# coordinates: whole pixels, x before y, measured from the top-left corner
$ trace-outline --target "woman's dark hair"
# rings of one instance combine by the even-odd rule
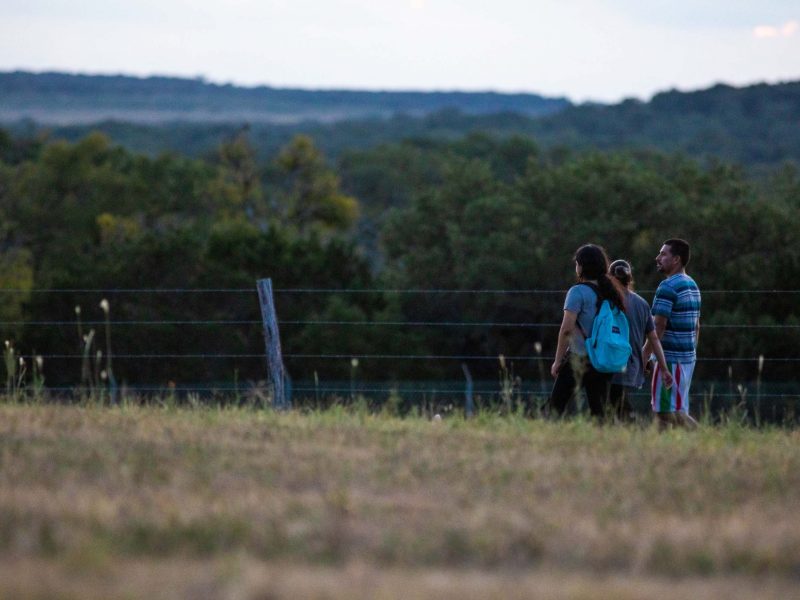
[[[609,267],[608,273],[615,278],[625,287],[631,290],[634,282],[631,265],[626,260],[619,259],[612,262]]]
[[[581,268],[580,280],[596,280],[598,285],[600,300],[607,300],[614,306],[623,311],[625,310],[624,297],[624,291],[620,282],[613,278],[608,276],[609,260],[605,251],[602,247],[592,244],[587,244],[579,247],[573,258]]]

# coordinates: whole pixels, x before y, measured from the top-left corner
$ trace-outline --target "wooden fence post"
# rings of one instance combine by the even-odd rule
[[[266,350],[267,371],[273,388],[273,407],[277,409],[286,409],[291,408],[291,400],[287,397],[285,385],[285,369],[283,364],[279,331],[274,302],[271,278],[257,280],[257,285],[263,325]]]

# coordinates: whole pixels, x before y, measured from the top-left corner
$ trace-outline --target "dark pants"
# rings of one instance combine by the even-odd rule
[[[581,388],[585,391],[591,415],[600,418],[605,417],[605,407],[608,400],[610,384],[612,374],[597,372],[586,357],[568,353],[564,360],[556,378],[550,398],[551,409],[556,416],[564,415],[571,400],[575,399]]]
[[[618,420],[623,422],[634,421],[636,417],[628,395],[632,388],[617,384],[611,384],[610,391],[609,401],[612,413]]]

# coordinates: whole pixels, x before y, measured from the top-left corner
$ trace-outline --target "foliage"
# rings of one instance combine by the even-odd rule
[[[796,287],[787,282],[800,280],[797,228],[793,224],[798,218],[798,177],[790,170],[763,186],[747,180],[742,171],[719,162],[705,168],[686,158],[649,153],[625,154],[592,153],[554,161],[551,155],[531,154],[525,173],[511,183],[504,183],[489,160],[453,158],[440,184],[425,186],[413,194],[407,206],[394,210],[383,229],[386,253],[385,278],[394,287],[417,289],[524,289],[563,290],[573,282],[572,252],[587,241],[603,244],[612,256],[628,258],[635,267],[639,287],[652,293],[660,280],[652,261],[664,238],[683,237],[691,241],[694,254],[689,270],[705,290],[784,289]],[[491,318],[499,322],[558,323],[561,295],[517,295],[455,294],[408,302],[407,313],[420,320],[470,321]],[[799,316],[793,296],[719,294],[711,292],[705,296],[704,321],[710,324],[740,324],[793,323]],[[542,327],[524,335],[487,328],[460,330],[445,338],[432,332],[428,343],[443,353],[530,355],[536,341],[551,349],[555,330]],[[704,331],[702,354],[713,357],[792,356],[799,341],[795,328],[782,331],[778,340],[769,329],[731,328]],[[706,365],[697,372],[701,378],[719,373],[719,365]],[[788,376],[791,370],[771,365],[772,377]],[[533,378],[535,365],[528,363],[521,375]],[[753,362],[736,369],[750,374]]]
[[[358,204],[356,200],[339,192],[339,178],[330,170],[326,168],[324,158],[314,145],[313,141],[308,136],[297,136],[278,156],[275,163],[283,185],[278,200],[284,225],[298,228],[301,233],[306,233],[316,225],[321,226],[323,232],[328,229],[336,230],[347,229],[354,223],[358,215]]]
[[[223,145],[215,161],[197,161],[166,155],[153,159],[128,153],[98,133],[73,144],[58,142],[43,146],[35,158],[15,164],[0,164],[1,263],[3,288],[17,291],[3,294],[0,312],[5,336],[18,340],[18,347],[46,349],[46,354],[79,355],[48,362],[48,382],[54,385],[77,383],[84,343],[74,321],[75,307],[82,307],[85,321],[99,321],[99,296],[78,292],[54,294],[30,293],[30,289],[99,289],[196,288],[253,290],[249,293],[199,295],[119,293],[109,299],[116,321],[253,321],[254,324],[221,326],[197,325],[185,327],[175,336],[176,326],[151,324],[144,330],[125,326],[114,332],[115,345],[123,350],[114,370],[126,382],[164,385],[169,381],[210,381],[230,379],[237,370],[242,378],[255,381],[263,377],[263,361],[226,359],[186,362],[126,359],[127,354],[222,354],[263,352],[258,303],[254,302],[255,280],[269,275],[281,286],[307,287],[309,280],[322,287],[372,287],[372,278],[366,262],[346,233],[357,213],[357,201],[339,191],[337,179],[308,139],[299,139],[282,154],[281,161],[302,149],[296,164],[285,163],[280,182],[262,183],[261,173],[244,134]],[[280,317],[301,319],[326,305],[326,296],[296,301],[285,299],[279,307]],[[378,299],[363,297],[352,302],[370,313],[383,305]],[[9,324],[25,320],[66,322],[53,328]],[[284,345],[291,350],[295,336],[303,337],[303,329],[285,332]]]
[[[245,129],[223,142],[214,155],[202,160],[166,154],[154,158],[133,154],[96,133],[75,143],[44,143],[30,157],[0,164],[0,253],[5,287],[20,290],[3,296],[4,334],[20,348],[51,354],[82,355],[85,345],[75,326],[10,325],[20,321],[74,321],[75,306],[83,306],[86,321],[99,320],[98,298],[86,293],[28,293],[32,289],[242,289],[241,293],[173,294],[119,293],[110,298],[115,320],[199,322],[193,325],[152,324],[115,328],[115,375],[127,383],[226,381],[236,375],[251,382],[263,378],[263,344],[254,280],[269,276],[278,288],[439,290],[434,293],[278,293],[276,299],[285,354],[338,355],[340,359],[286,359],[292,378],[349,379],[351,357],[361,357],[358,375],[365,380],[462,379],[460,360],[368,360],[368,355],[505,355],[514,374],[526,381],[540,378],[540,363],[513,357],[551,354],[564,289],[572,283],[571,255],[582,242],[596,242],[633,263],[639,287],[647,297],[660,281],[652,260],[664,238],[679,236],[691,241],[694,255],[689,269],[704,290],[703,322],[710,325],[789,325],[800,322],[795,300],[791,295],[722,294],[714,290],[789,289],[800,277],[800,240],[795,226],[800,208],[800,176],[789,165],[755,181],[741,168],[717,160],[701,163],[687,157],[649,151],[573,153],[543,148],[522,137],[501,138],[476,133],[454,141],[417,139],[345,154],[331,166],[310,138],[298,136],[267,161],[259,159]],[[702,334],[702,354],[713,358],[790,357],[800,342],[797,329],[709,327]],[[46,362],[48,384],[67,384],[78,380],[79,361]],[[125,360],[127,354],[222,354],[214,359]],[[476,379],[497,380],[496,362],[467,361]],[[728,363],[704,363],[697,376],[724,381]],[[764,370],[765,381],[791,377],[791,363],[772,363]],[[399,327],[402,322],[459,322],[458,327]],[[462,293],[471,290],[532,290],[558,291],[532,294]],[[755,378],[755,362],[737,364],[737,379]],[[347,321],[392,323],[383,326],[347,325]],[[253,359],[226,356],[252,354]]]

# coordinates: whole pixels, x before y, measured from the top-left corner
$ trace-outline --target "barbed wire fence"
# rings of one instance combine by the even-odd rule
[[[287,393],[316,398],[325,395],[352,397],[358,394],[385,397],[391,395],[452,398],[456,403],[467,400],[472,392],[489,400],[509,393],[499,380],[473,382],[466,371],[467,380],[455,378],[451,381],[330,381],[288,381]],[[526,330],[557,330],[559,322],[416,320],[281,319],[276,315],[278,326],[357,328],[496,328]],[[270,291],[278,296],[343,295],[430,295],[543,296],[555,298],[566,293],[564,289],[418,289],[276,288]],[[290,348],[281,357],[294,361],[451,361],[459,374],[467,362],[501,361],[498,355],[379,352],[373,353],[342,351],[324,353],[298,352]],[[124,288],[93,289],[85,288],[0,289],[0,299],[5,295],[87,295],[100,298],[128,295],[171,295],[179,298],[207,294],[258,296],[256,287],[248,288]],[[239,348],[228,348],[215,352],[167,352],[156,349],[145,352],[115,352],[112,357],[134,364],[138,361],[209,361],[223,359],[237,361],[262,360],[265,375],[277,358],[269,356],[268,344],[264,352],[244,352]],[[151,327],[182,329],[196,327],[223,328],[232,327],[265,328],[266,318],[260,319],[156,319],[85,320],[80,323],[85,327],[135,328],[145,332]],[[198,382],[181,383],[137,381],[126,386],[130,393],[175,393],[213,394],[237,393],[243,386],[235,381],[206,383]],[[698,389],[692,395],[712,393],[716,398],[729,403],[745,401],[748,393],[766,401],[795,403],[800,400],[800,386],[789,380],[780,392],[752,389],[729,381],[725,389]],[[800,355],[780,356],[710,356],[702,354],[702,345],[697,363],[726,366],[729,380],[732,367],[747,363],[759,365],[759,371],[766,364],[800,364]],[[741,330],[774,332],[800,330],[800,323],[717,323],[705,313],[702,330]],[[0,322],[3,331],[15,328],[75,327],[76,319],[13,319]],[[703,290],[704,297],[713,296],[798,295],[800,290],[774,289],[731,290]],[[82,352],[18,353],[17,358],[28,361],[42,360],[48,365],[52,362],[87,359]],[[516,397],[548,395],[550,382],[543,376],[536,380],[511,384]],[[554,360],[551,355],[536,353],[502,357],[504,361],[519,363],[540,363]],[[47,385],[46,391],[66,394],[76,391],[77,385]],[[274,403],[279,404],[285,392],[272,393]],[[650,397],[646,389],[633,394],[642,398]],[[653,293],[655,290],[640,290],[639,293]]]

